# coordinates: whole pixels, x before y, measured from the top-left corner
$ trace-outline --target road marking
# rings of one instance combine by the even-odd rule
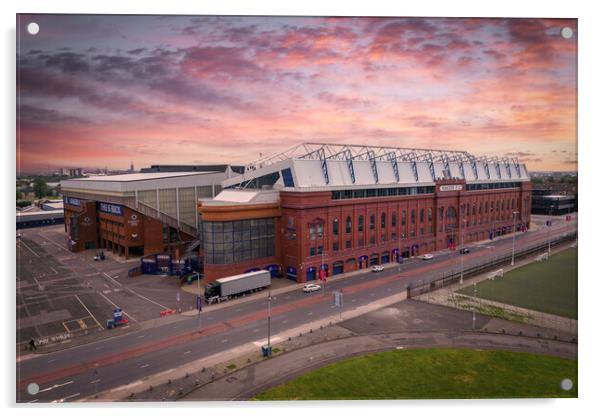
[[[118,306],[102,293],[97,291],[96,293],[103,297],[106,300],[115,307],[118,308]],[[138,322],[131,314],[124,312],[123,311],[124,315],[125,315],[132,319],[134,322]]]
[[[103,272],[103,273],[106,277],[112,281],[117,285],[121,287],[122,286],[124,286],[121,283],[117,281],[112,277],[105,272]]]
[[[22,240],[21,240],[20,244],[24,245],[25,247],[37,257],[39,258],[41,256],[38,254],[32,249]]]
[[[39,389],[39,393],[45,392],[57,388],[74,383],[74,381],[72,380],[62,384],[56,384],[50,387],[40,390]]]
[[[101,380],[102,379],[97,379],[92,381],[91,380],[90,384],[94,384],[100,382]]]
[[[140,369],[145,368],[150,366],[150,364],[145,364],[139,367],[142,368]]]
[[[371,293],[370,296],[373,297],[376,295],[373,293]]]
[[[184,352],[184,355],[190,354],[192,351],[190,350],[188,350]]]
[[[282,320],[282,324],[284,324],[288,323],[288,320],[284,320],[283,322]]]
[[[93,273],[87,274],[84,276],[88,277],[100,274],[100,272],[97,272]]]
[[[53,362],[57,360],[55,357],[54,359],[48,360],[47,363],[49,363]]]
[[[254,333],[259,332],[259,329],[254,329],[252,332]]]
[[[102,346],[98,346],[100,347],[96,347],[95,350],[99,350],[105,348]]]
[[[75,297],[82,305],[86,310],[101,329],[104,329],[102,325],[100,323],[94,316],[86,306],[81,300],[78,296],[79,295],[74,295]]]
[[[37,234],[41,237],[45,239],[51,243],[55,245],[63,250],[65,250],[67,253],[72,254],[69,250],[53,241],[49,239],[43,235],[41,234]],[[72,258],[73,258],[73,256],[69,257]]]
[[[229,339],[224,339],[219,342],[223,343],[226,343],[228,340]]]
[[[356,299],[352,299],[351,302],[356,302]]]
[[[309,316],[313,315],[313,312],[310,312],[306,314]]]
[[[58,270],[57,272],[53,267],[50,266],[50,269],[56,274],[58,274]]]
[[[34,403],[38,401],[38,399],[34,399],[34,400],[27,402],[30,403]]]
[[[141,335],[136,338],[140,338],[138,339],[143,338],[146,337],[144,336],[146,335]]]
[[[80,395],[80,393],[76,393],[61,399],[52,401],[51,403],[61,403],[69,399],[76,397]]]
[[[239,312],[242,310],[239,308],[235,310],[235,312]]]
[[[177,329],[181,326],[179,325],[177,325],[173,327],[173,329]]]

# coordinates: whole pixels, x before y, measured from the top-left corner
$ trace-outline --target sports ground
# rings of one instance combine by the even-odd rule
[[[486,280],[477,284],[477,297],[529,309],[570,318],[577,319],[577,248],[569,248],[561,252],[553,255],[547,260],[532,263],[505,273],[503,277],[492,280]],[[473,284],[457,291],[466,295],[473,296]]]
[[[577,361],[562,358],[519,352],[490,351],[457,349],[416,349],[412,350],[399,350],[367,355],[333,364],[308,373],[292,381],[262,393],[254,399],[259,400],[354,400],[377,399],[384,400],[407,399],[496,398],[518,398],[577,397]],[[561,389],[561,381],[569,378],[574,384],[569,391]]]

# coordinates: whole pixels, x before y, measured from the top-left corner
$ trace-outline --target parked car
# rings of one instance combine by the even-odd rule
[[[470,249],[465,247],[466,248],[462,248],[460,251],[460,254],[465,254],[470,253]]]
[[[321,286],[317,284],[310,283],[303,286],[303,292],[307,293],[317,291],[321,289]]]
[[[424,260],[430,260],[434,258],[434,256],[432,254],[428,253],[420,257]]]
[[[103,251],[99,251],[94,257],[94,261],[96,261],[105,260],[105,256]]]
[[[374,265],[374,267],[373,265],[371,269],[372,271],[373,272],[380,272],[384,270],[384,267],[379,265]]]

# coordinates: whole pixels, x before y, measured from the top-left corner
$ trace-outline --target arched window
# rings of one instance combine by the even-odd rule
[[[393,212],[392,214],[391,221],[391,225],[392,227],[396,227],[397,221],[397,217],[396,212]]]
[[[411,211],[411,224],[414,225],[415,223],[415,211],[413,208]]]
[[[446,215],[448,220],[452,220],[457,218],[457,212],[455,208],[454,207],[450,207],[447,209],[447,213]]]
[[[334,218],[332,227],[333,231],[333,235],[338,235],[339,233],[339,222],[338,218]]]
[[[358,230],[359,232],[363,232],[364,228],[364,217],[365,216],[361,215],[358,218]]]
[[[375,226],[375,216],[376,215],[372,214],[370,216],[370,230],[374,230]]]
[[[473,216],[476,215],[476,203],[473,202],[472,209],[472,214]]]
[[[431,222],[432,222],[432,208],[428,208],[428,221]]]
[[[402,216],[401,220],[402,226],[405,226],[406,224],[406,211],[404,210],[402,210]]]
[[[420,211],[420,223],[424,223],[425,213],[425,212],[424,208],[421,208]]]
[[[384,229],[386,226],[386,215],[387,214],[383,213],[381,215],[381,229]]]
[[[346,219],[346,232],[347,234],[351,233],[352,227],[352,221],[350,216],[349,215]]]
[[[488,213],[489,211],[488,205],[488,201],[485,201],[485,213]]]

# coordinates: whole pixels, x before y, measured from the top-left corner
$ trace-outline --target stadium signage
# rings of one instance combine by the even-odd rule
[[[98,209],[102,212],[114,215],[117,215],[122,216],[123,214],[123,207],[119,205],[116,205],[100,202],[98,204]]]
[[[442,185],[440,186],[440,190],[441,192],[450,191],[461,191],[463,187],[461,186],[463,185]]]
[[[80,199],[69,197],[64,197],[64,203],[69,205],[78,206],[78,207],[81,206],[81,202]]]

